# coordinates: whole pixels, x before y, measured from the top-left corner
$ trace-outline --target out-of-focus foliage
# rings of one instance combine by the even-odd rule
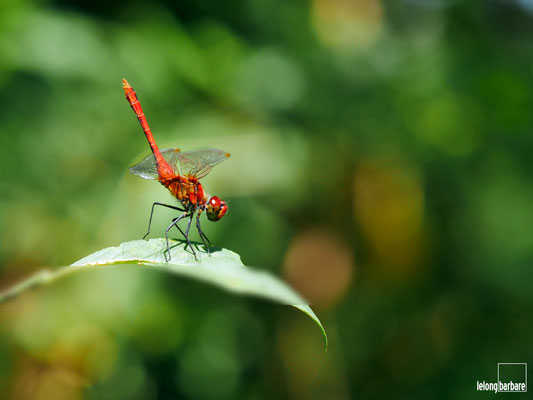
[[[172,201],[163,186],[127,175],[127,169],[150,151],[123,94],[120,81],[125,76],[137,92],[160,147],[218,147],[232,153],[231,160],[216,167],[204,181],[206,190],[230,201],[228,215],[218,223],[202,223],[212,242],[241,254],[244,264],[259,265],[283,276],[314,303],[331,336],[329,353],[323,355],[320,335],[302,315],[234,297],[197,284],[139,273],[87,274],[29,294],[0,308],[0,393],[15,399],[127,399],[184,398],[190,399],[277,398],[310,399],[385,398],[471,398],[478,380],[495,381],[497,362],[531,362],[533,329],[533,193],[531,164],[533,115],[533,5],[531,1],[385,0],[284,0],[88,2],[0,0],[0,254],[2,287],[44,266],[65,265],[92,251],[143,236],[152,201]],[[162,210],[154,219],[153,232],[158,237],[174,215]]]

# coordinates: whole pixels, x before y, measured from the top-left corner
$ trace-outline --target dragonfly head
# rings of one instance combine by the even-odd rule
[[[218,196],[214,196],[207,202],[206,208],[207,218],[211,221],[218,221],[226,214],[228,207],[225,201],[221,200]]]

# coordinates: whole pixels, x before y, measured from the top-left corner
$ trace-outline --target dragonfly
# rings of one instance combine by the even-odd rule
[[[201,214],[205,211],[207,218],[211,221],[219,221],[228,211],[227,203],[216,196],[210,196],[204,189],[199,180],[206,176],[214,166],[224,161],[230,157],[230,153],[214,148],[204,148],[183,152],[178,149],[169,148],[160,150],[156,143],[136,93],[128,82],[123,78],[122,85],[126,98],[136,115],[150,146],[152,153],[137,164],[129,168],[131,174],[144,179],[157,180],[173,194],[182,207],[157,202],[153,203],[149,219],[148,230],[143,239],[149,235],[155,206],[165,207],[181,212],[181,215],[173,219],[171,224],[165,229],[165,235],[167,248],[164,252],[164,256],[167,263],[171,259],[168,233],[174,225],[184,237],[196,260],[197,256],[189,238],[191,224],[196,214],[196,228],[209,256],[211,243],[201,228],[200,219]],[[182,219],[188,221],[184,232],[178,224]]]

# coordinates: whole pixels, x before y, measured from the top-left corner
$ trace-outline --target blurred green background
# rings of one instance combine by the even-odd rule
[[[281,276],[311,301],[330,336],[330,350],[324,355],[320,332],[304,315],[292,309],[227,294],[208,286],[155,273],[105,271],[80,274],[0,305],[0,394],[6,399],[278,399],[488,398],[491,394],[476,392],[476,381],[496,382],[497,362],[533,362],[533,135],[533,1],[376,0],[88,1],[0,0],[0,284],[3,289],[40,268],[67,265],[96,250],[143,237],[152,201],[173,201],[163,186],[128,175],[127,168],[149,153],[148,145],[120,87],[123,76],[136,88],[159,147],[217,147],[233,153],[230,160],[216,167],[204,181],[207,191],[230,201],[228,215],[218,223],[202,222],[212,242],[241,254],[244,263]],[[152,237],[161,236],[173,213],[160,209],[154,221]]]

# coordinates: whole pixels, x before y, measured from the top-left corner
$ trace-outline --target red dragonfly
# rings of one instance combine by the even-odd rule
[[[191,224],[196,212],[196,228],[209,255],[211,253],[207,243],[211,244],[206,235],[202,232],[200,222],[200,215],[205,210],[208,219],[212,221],[218,221],[225,215],[228,209],[227,203],[216,196],[209,196],[204,190],[199,180],[207,175],[214,166],[227,159],[231,154],[221,150],[208,148],[182,152],[178,149],[164,149],[160,151],[154,139],[139,101],[135,92],[129,83],[124,78],[122,85],[127,99],[136,115],[142,127],[151,148],[152,153],[137,164],[129,168],[131,174],[146,179],[156,179],[168,189],[178,199],[182,207],[178,207],[157,202],[153,203],[149,220],[148,231],[143,239],[149,234],[155,205],[183,212],[179,217],[173,219],[171,224],[166,228],[165,233],[167,248],[164,253],[166,261],[170,261],[170,252],[168,232],[175,225],[186,240],[196,260],[196,254],[189,240],[189,233]],[[185,232],[178,226],[178,222],[185,218],[189,218]]]

